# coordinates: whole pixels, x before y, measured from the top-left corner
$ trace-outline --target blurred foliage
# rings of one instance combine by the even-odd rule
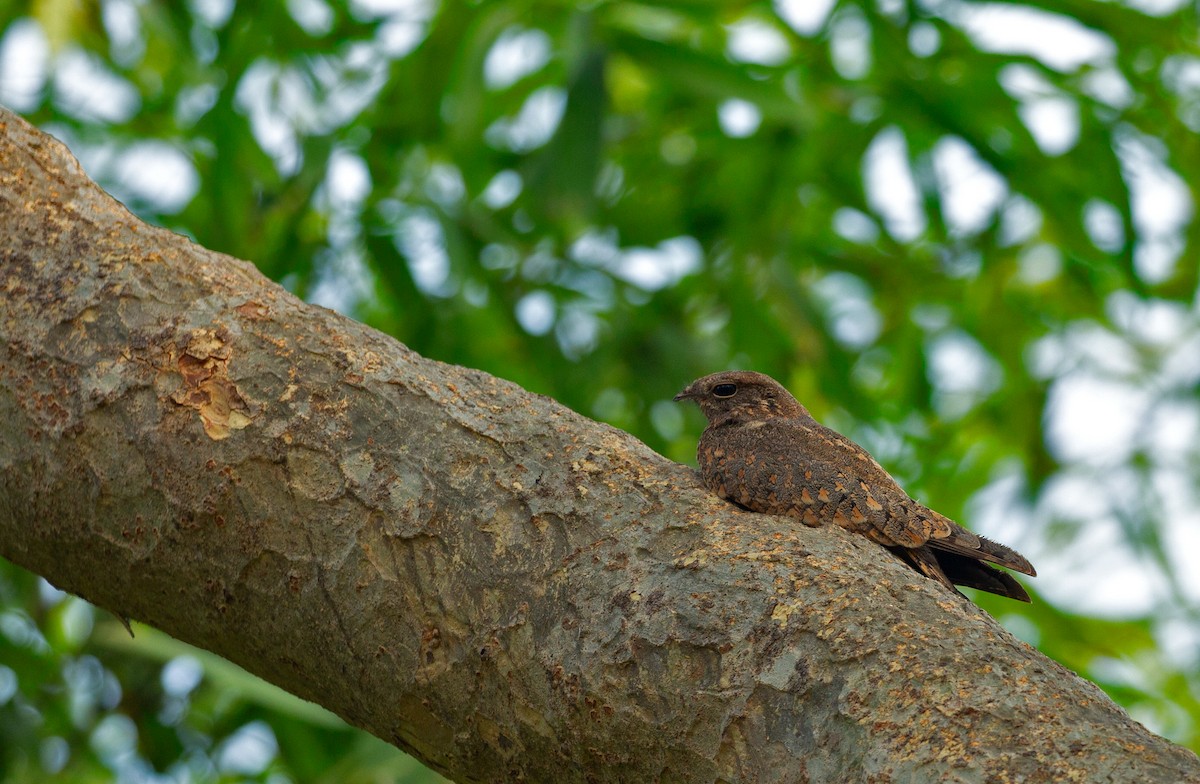
[[[724,367],[756,368],[780,378],[823,420],[866,444],[914,495],[1026,551],[1043,572],[1032,607],[979,598],[1014,631],[1101,686],[1156,731],[1200,749],[1200,611],[1183,552],[1200,493],[1200,324],[1196,304],[1200,231],[1193,215],[1200,164],[1200,59],[1196,6],[1179,1],[970,3],[963,0],[599,3],[290,0],[285,3],[42,0],[0,4],[0,100],[69,143],[91,175],[143,217],[254,263],[297,293],[382,328],[426,356],[487,370],[632,432],[673,459],[690,461],[701,419],[668,401],[687,380]],[[258,693],[246,676],[217,675],[210,661],[152,636],[122,645],[91,627],[91,610],[3,564],[0,630],[0,781],[154,780],[153,771],[192,781],[426,781],[361,736]],[[275,750],[261,770],[236,770],[221,750],[247,732]],[[204,674],[182,697],[161,685],[180,656]],[[1078,607],[1130,594],[1098,619]]]

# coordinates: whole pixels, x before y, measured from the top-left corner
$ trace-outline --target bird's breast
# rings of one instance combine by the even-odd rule
[[[708,489],[721,497],[753,510],[768,513],[782,513],[793,505],[793,497],[800,492],[799,481],[803,481],[804,468],[787,455],[772,450],[770,443],[756,437],[765,423],[758,422],[759,427],[741,427],[714,434],[706,433],[699,443],[698,460],[704,483]]]

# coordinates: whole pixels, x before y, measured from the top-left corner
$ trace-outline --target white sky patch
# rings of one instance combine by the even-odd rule
[[[777,14],[794,30],[802,36],[810,37],[819,33],[824,27],[836,0],[775,0],[774,6]]]
[[[1190,669],[1200,666],[1200,627],[1189,617],[1180,617],[1176,614],[1172,617],[1156,619],[1155,638],[1157,645],[1170,661],[1176,663],[1177,667]],[[1200,575],[1200,564],[1191,570],[1191,575]],[[1197,530],[1200,530],[1200,521],[1196,521]],[[1200,542],[1192,545],[1194,553],[1196,547]],[[1188,585],[1190,591],[1190,581]]]
[[[1173,571],[1184,591],[1193,602],[1200,602],[1200,515],[1197,511],[1197,501],[1194,478],[1189,470],[1156,471],[1155,484],[1159,497],[1163,499],[1163,535],[1167,552]],[[1196,423],[1194,417],[1190,422],[1192,434],[1196,433]]]
[[[728,34],[727,53],[730,58],[736,61],[770,66],[779,65],[788,60],[791,55],[791,51],[787,41],[779,31],[763,21],[751,18],[747,18],[734,23],[727,27]]]
[[[327,191],[331,206],[336,209],[356,209],[368,195],[372,185],[368,169],[362,158],[344,149],[336,149],[330,157],[326,183]]]
[[[11,24],[0,42],[0,103],[18,112],[31,110],[35,107],[47,80],[50,56],[49,46],[41,26],[31,19],[19,19]]]
[[[1173,12],[1181,8],[1189,2],[1189,0],[1126,0],[1127,4],[1133,8],[1153,16],[1164,16]]]
[[[523,188],[523,179],[519,173],[510,169],[506,169],[499,172],[492,178],[482,192],[480,198],[491,210],[501,210],[510,205],[520,194]]]
[[[1134,265],[1143,280],[1153,283],[1164,281],[1172,274],[1182,252],[1184,244],[1182,238],[1175,236],[1169,237],[1155,237],[1136,242],[1134,250]]]
[[[1183,244],[1182,231],[1193,216],[1193,204],[1187,187],[1181,179],[1164,161],[1165,154],[1159,141],[1144,136],[1126,127],[1118,138],[1117,148],[1125,179],[1130,188],[1134,223],[1138,234],[1135,256],[1140,274],[1152,282],[1166,278],[1174,267]]]
[[[1051,548],[1033,551],[1039,574],[1034,584],[1053,603],[1079,613],[1099,617],[1119,618],[1140,616],[1150,612],[1165,595],[1162,577],[1156,568],[1133,554],[1118,524],[1109,518],[1088,518],[1078,529],[1078,534],[1069,547]],[[1061,496],[1059,502],[1067,505],[1103,488],[1090,484],[1079,488],[1072,497]]]
[[[0,704],[7,704],[16,694],[18,690],[18,680],[13,670],[4,665],[0,665]]]
[[[110,53],[115,62],[127,67],[132,66],[143,57],[145,50],[145,38],[142,31],[138,7],[130,0],[109,0],[101,4],[101,17],[110,42]]]
[[[515,118],[503,118],[493,123],[485,133],[486,140],[494,146],[506,148],[519,153],[532,151],[549,141],[561,120],[566,104],[566,93],[562,88],[546,86],[534,91],[527,99]]]
[[[943,420],[952,421],[963,416],[1001,385],[1003,378],[1003,369],[974,338],[962,331],[950,330],[929,338],[926,350],[928,359],[927,376],[934,390],[933,401],[936,412]]]
[[[1173,92],[1181,96],[1195,96],[1200,90],[1200,60],[1193,56],[1181,55],[1173,55],[1164,60],[1162,71],[1162,81]]]
[[[593,350],[598,343],[601,323],[597,316],[586,307],[577,303],[572,303],[566,307],[554,327],[555,337],[561,349],[568,358],[576,360]]]
[[[385,19],[379,26],[374,44],[383,56],[381,65],[386,65],[386,58],[400,58],[406,56],[422,42],[427,34],[431,19],[437,7],[435,0],[351,0],[351,12],[361,17]]]
[[[1077,142],[1080,131],[1079,107],[1074,100],[1056,88],[1032,67],[1022,64],[1014,64],[1002,68],[998,79],[1007,93],[1020,102],[1018,110],[1020,117],[1043,152],[1051,156],[1059,155],[1069,150]]]
[[[652,405],[650,415],[651,423],[663,438],[670,440],[680,437],[683,433],[684,420],[683,407],[669,400],[659,400]]]
[[[1025,243],[1033,238],[1041,228],[1043,220],[1042,212],[1038,206],[1020,194],[1013,194],[1004,204],[1000,217],[999,241],[1002,246],[1011,246]]]
[[[927,353],[929,358],[928,373],[930,381],[939,391],[953,393],[987,394],[998,388],[1002,380],[1002,372],[998,364],[975,339],[961,331],[949,331],[931,338]]]
[[[1085,230],[1094,245],[1098,248],[1110,253],[1114,253],[1120,250],[1124,243],[1125,237],[1121,214],[1114,205],[1099,199],[1091,199],[1084,206],[1083,214]]]
[[[724,133],[731,138],[747,138],[757,131],[761,123],[762,117],[761,112],[757,106],[751,102],[736,98],[723,101],[718,108],[718,121]]]
[[[351,0],[350,5],[352,13],[361,18],[395,17],[410,18],[426,18],[431,12],[431,0]]]
[[[327,216],[326,235],[330,247],[340,255],[359,252],[350,250],[361,237],[361,206],[371,187],[370,177],[365,163],[359,156],[344,149],[335,149],[328,162],[326,178],[317,194],[316,207]],[[361,261],[356,260],[341,266],[339,273],[344,272],[347,276],[346,287],[351,289],[358,288],[354,302],[370,299],[370,291],[363,291],[372,282]],[[349,312],[348,308],[327,306],[345,313]]]
[[[1036,578],[1018,577],[1056,604],[1084,614],[1112,618],[1135,617],[1150,612],[1165,593],[1163,581],[1156,567],[1136,554],[1130,547],[1119,524],[1109,515],[1109,486],[1099,478],[1086,472],[1060,472],[1050,479],[1033,511],[1022,500],[1023,487],[1019,470],[1010,475],[1002,475],[970,499],[966,523],[973,530],[1007,544],[1029,557],[1039,571]],[[1080,525],[1078,535],[1069,546],[1050,542],[1040,533],[1054,521],[1067,519]],[[1200,577],[1200,564],[1191,564],[1192,572]],[[1196,544],[1190,552],[1200,552]]]
[[[72,49],[61,54],[57,59],[53,77],[56,101],[65,112],[80,119],[110,123],[121,123],[131,119],[140,107],[140,97],[136,89],[124,79],[111,72],[94,56],[78,50]]]
[[[498,37],[486,56],[483,67],[486,84],[492,89],[497,90],[507,88],[526,76],[540,70],[549,62],[551,54],[551,42],[549,36],[541,30],[515,27],[506,30]]]
[[[1184,344],[1189,337],[1196,338],[1198,325],[1195,315],[1187,310],[1186,306],[1178,302],[1158,299],[1145,299],[1127,291],[1116,291],[1105,302],[1107,313],[1115,325],[1138,341],[1162,349],[1169,349]],[[1178,381],[1191,382],[1191,375]],[[1200,355],[1196,362],[1200,365]]]
[[[215,757],[216,766],[222,773],[235,775],[256,776],[264,771],[278,753],[278,744],[272,729],[264,721],[253,721],[239,728],[235,733],[224,740],[216,750]]]
[[[458,204],[466,197],[466,185],[458,168],[452,164],[439,161],[431,165],[424,184],[425,193],[431,200],[440,205],[448,208]]]
[[[1146,427],[1150,442],[1162,451],[1163,462],[1179,463],[1185,459],[1200,441],[1200,413],[1192,403],[1178,400],[1157,401]],[[1194,551],[1200,556],[1200,547]],[[1197,505],[1191,507],[1196,510]]]
[[[231,14],[234,6],[234,0],[190,0],[189,5],[190,9],[210,27],[217,28],[223,26]]]
[[[334,17],[333,11],[324,0],[287,0],[287,6],[289,14],[310,36],[321,36],[327,34],[332,28]]]
[[[1083,77],[1082,84],[1083,90],[1092,97],[1107,104],[1113,108],[1122,109],[1126,108],[1132,104],[1134,99],[1134,91],[1124,76],[1113,66],[1104,66],[1090,71]]]
[[[964,30],[977,46],[985,51],[1008,54],[1023,54],[1033,56],[1048,66],[1062,72],[1075,71],[1084,64],[1100,65],[1113,60],[1117,48],[1110,38],[1069,17],[1038,10],[1031,7],[997,3],[970,4],[957,3],[948,9],[947,19]]]
[[[1104,492],[1095,492],[1092,480],[1085,472],[1062,472],[1049,479],[1041,498],[1041,503],[1047,508],[1043,510],[1047,514],[1064,516],[1074,519],[1097,519],[1104,515],[1109,509]]]
[[[1079,106],[1075,101],[1064,96],[1035,99],[1022,103],[1018,110],[1020,117],[1033,136],[1040,149],[1048,156],[1057,156],[1069,151],[1078,140],[1080,132]]]
[[[401,58],[410,53],[424,38],[428,28],[428,18],[413,19],[398,17],[394,17],[381,24],[377,29],[376,42],[383,54],[388,57],[395,58]]]
[[[831,334],[842,344],[852,348],[862,349],[877,341],[883,322],[871,299],[871,290],[863,280],[851,274],[834,272],[824,276],[812,286],[812,290],[824,307]]]
[[[1096,466],[1112,466],[1127,461],[1131,456],[1150,408],[1151,399],[1147,393],[1126,383],[1084,373],[1075,373],[1054,381],[1050,391],[1046,414],[1046,440],[1051,452],[1061,461]]]
[[[679,236],[662,241],[655,249],[635,247],[622,253],[613,270],[614,275],[645,290],[654,291],[673,284],[699,268],[703,252],[699,242],[691,236]]]
[[[1025,486],[1023,479],[1023,465],[1018,461],[1013,461],[1009,464],[1001,466],[989,483],[972,495],[965,505],[965,524],[971,530],[997,541],[1005,543],[1022,553],[1027,552],[1033,545],[1035,534],[1032,511],[1023,501]]]
[[[835,68],[842,77],[849,80],[856,80],[865,77],[872,65],[870,27],[854,6],[846,6],[844,11],[838,14],[832,26],[830,37],[831,56]]]
[[[410,271],[416,286],[424,292],[445,297],[452,292],[450,277],[450,260],[445,245],[445,240],[440,223],[426,212],[418,212],[407,217],[403,222],[397,238],[398,247],[408,260]]]
[[[175,117],[180,126],[187,128],[191,126],[216,105],[220,93],[214,84],[203,84],[192,87],[182,89],[176,94],[175,109]]]
[[[1124,377],[1138,374],[1142,371],[1138,355],[1127,342],[1112,332],[1092,323],[1079,321],[1069,324],[1066,329],[1050,335],[1035,342],[1027,352],[1027,360],[1031,373],[1037,378],[1048,379],[1082,370],[1094,370],[1112,377]]]
[[[235,105],[249,117],[252,131],[261,148],[272,157],[278,170],[285,175],[293,174],[302,163],[300,137],[307,134],[327,134],[360,113],[371,102],[386,80],[386,58],[380,56],[377,45],[360,41],[346,48],[339,57],[312,58],[301,65],[284,65],[264,57],[257,60],[246,71],[236,88]]]
[[[871,244],[878,240],[880,232],[878,226],[871,217],[858,210],[847,207],[841,207],[835,212],[832,220],[834,231],[840,236],[848,240],[861,244]]]
[[[1062,254],[1058,247],[1049,243],[1037,243],[1026,247],[1021,250],[1018,259],[1018,275],[1021,281],[1027,285],[1036,286],[1054,279],[1062,272]]]
[[[963,235],[974,234],[985,228],[1009,193],[1004,180],[980,158],[973,148],[960,138],[947,135],[937,142],[932,152],[943,212],[952,233]]]
[[[603,230],[593,228],[586,231],[571,244],[569,251],[570,258],[582,264],[611,268],[616,264],[620,262],[621,254],[617,241],[617,233],[615,229]]]
[[[921,21],[912,24],[909,30],[908,43],[910,51],[918,57],[929,57],[935,54],[941,48],[941,34],[937,27],[930,23]]]
[[[902,131],[893,125],[882,130],[869,145],[863,160],[863,176],[869,205],[883,217],[885,226],[890,235],[901,242],[912,242],[924,232],[927,226],[919,192],[909,164],[906,141]]]
[[[306,84],[300,75],[261,59],[248,67],[236,89],[235,104],[249,116],[252,131],[260,147],[271,156],[282,173],[291,174],[298,170],[301,163],[301,154],[295,126],[280,108],[286,106],[293,112],[308,104]]]
[[[177,148],[165,142],[150,140],[136,143],[125,149],[114,163],[112,175],[120,187],[122,197],[129,197],[152,204],[154,209],[163,213],[172,214],[179,212],[189,203],[199,190],[199,177],[189,157]]]
[[[133,756],[137,745],[138,730],[132,719],[123,714],[109,714],[100,720],[92,731],[89,740],[90,744],[99,757],[112,765],[117,765]]]
[[[328,247],[318,252],[315,281],[307,293],[309,301],[351,316],[361,304],[371,300],[374,295],[375,281],[362,255],[361,240],[361,207],[371,188],[370,174],[365,163],[360,156],[344,148],[335,148],[327,164],[326,177],[316,195],[315,207],[326,216],[325,229]]]
[[[544,290],[536,290],[525,295],[517,303],[515,307],[515,314],[519,323],[529,334],[537,336],[544,335],[550,330],[554,323],[556,312],[556,306],[553,296]]]
[[[1162,371],[1165,378],[1178,385],[1188,387],[1193,387],[1200,384],[1200,334],[1193,325],[1190,333],[1178,340],[1167,349],[1162,360]]]
[[[315,280],[306,298],[310,302],[353,317],[357,308],[375,296],[376,282],[360,250],[355,245],[325,250],[318,255]]]
[[[187,695],[198,686],[203,678],[204,671],[202,666],[196,657],[188,655],[173,657],[163,668],[160,675],[160,681],[164,690],[173,697],[183,697]]]
[[[1045,415],[1047,446],[1067,466],[1052,477],[1038,503],[1042,526],[1061,519],[1078,526],[1070,547],[1035,544],[1028,553],[1039,566],[1038,588],[1056,602],[1088,614],[1118,617],[1161,611],[1171,595],[1154,555],[1140,555],[1127,528],[1159,524],[1172,574],[1189,600],[1200,601],[1200,518],[1193,466],[1199,455],[1200,414],[1189,394],[1200,379],[1200,321],[1194,307],[1117,291],[1106,300],[1106,314],[1114,329],[1079,322],[1038,343],[1030,369],[1037,375],[1060,376],[1053,382]],[[1146,455],[1150,464],[1145,472],[1127,467],[1136,449]],[[1196,652],[1183,650],[1176,634],[1170,656],[1196,656]],[[1147,374],[1146,363],[1153,362],[1150,379],[1137,385],[1125,379]]]

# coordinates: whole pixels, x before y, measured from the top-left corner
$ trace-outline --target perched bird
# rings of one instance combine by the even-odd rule
[[[810,527],[832,522],[881,544],[917,571],[957,592],[957,584],[1028,602],[1030,597],[1013,577],[986,564],[990,562],[1034,577],[1033,565],[1014,550],[976,535],[909,497],[894,480],[861,446],[818,422],[783,386],[764,374],[746,371],[715,372],[691,383],[673,399],[696,401],[709,423],[698,444],[698,462],[705,486],[722,498],[756,512],[794,517]]]

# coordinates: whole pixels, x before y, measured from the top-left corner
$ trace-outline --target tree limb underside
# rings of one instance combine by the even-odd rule
[[[65,148],[4,109],[0,114],[0,554],[71,592],[220,655],[386,739],[459,781],[810,781],[1115,782],[1200,781],[1196,756],[1146,731],[1092,685],[1012,637],[984,613],[849,533],[740,511],[703,492],[692,470],[664,459],[632,437],[484,373],[427,360],[372,329],[293,297],[249,265],[140,222],[88,180]]]

